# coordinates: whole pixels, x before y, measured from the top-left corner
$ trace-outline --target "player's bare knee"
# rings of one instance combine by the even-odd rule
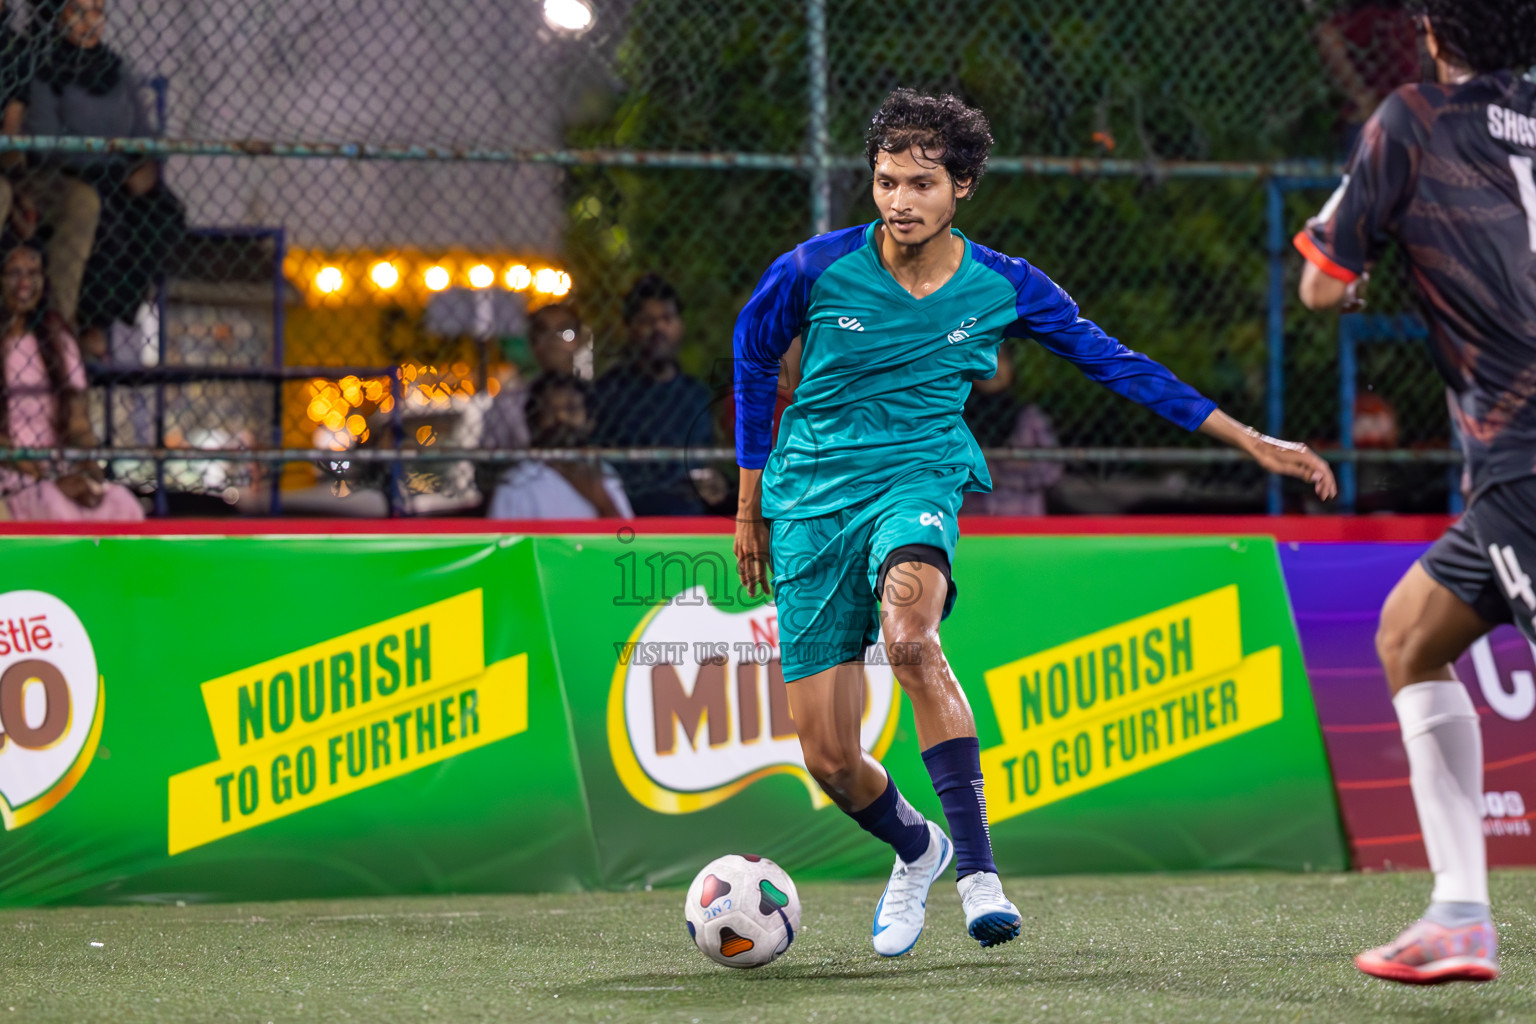
[[[1393,680],[1400,678],[1403,657],[1410,628],[1392,615],[1389,607],[1383,610],[1375,637],[1376,652],[1391,685]],[[1398,686],[1393,685],[1394,692]]]
[[[836,797],[844,797],[851,792],[854,780],[854,769],[852,763],[834,759],[823,761],[818,761],[814,766],[808,765],[811,775],[824,790]]]
[[[892,670],[898,682],[909,695],[933,685],[947,674],[934,672],[936,667],[944,664],[943,657],[936,630],[914,632],[907,635],[897,634],[895,638],[886,640]]]
[[[1407,686],[1421,681],[1447,678],[1448,672],[1442,650],[1443,642],[1429,629],[1416,623],[1400,628],[1377,631],[1377,650],[1383,666],[1390,692],[1394,695]]]
[[[908,611],[894,614],[888,614],[883,617],[882,625],[884,637],[887,646],[900,645],[904,648],[909,648],[938,643],[938,623],[930,620],[928,616]]]
[[[925,675],[924,668],[920,660],[920,656],[912,656],[900,663],[892,663],[892,670],[902,690],[910,697],[926,689],[933,684]]]
[[[849,787],[863,752],[855,748],[851,749],[843,742],[801,738],[802,752],[807,769],[814,779],[823,787],[836,792],[844,791]]]
[[[1445,659],[1439,652],[1442,644],[1432,631],[1417,627],[1404,631],[1395,662],[1387,672],[1389,687],[1394,694],[1407,685],[1424,680],[1446,678]]]

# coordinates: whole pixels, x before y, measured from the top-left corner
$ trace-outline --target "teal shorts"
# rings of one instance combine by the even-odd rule
[[[925,545],[941,550],[951,565],[958,536],[957,518],[966,475],[949,472],[913,473],[880,497],[818,517],[772,521],[770,559],[778,620],[781,666],[786,682],[801,678],[845,662],[862,660],[866,649],[877,641],[880,625],[878,585],[880,570],[888,554],[905,545]],[[949,616],[958,592],[951,581],[942,616]]]

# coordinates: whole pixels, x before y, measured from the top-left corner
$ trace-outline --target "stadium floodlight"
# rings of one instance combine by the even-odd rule
[[[325,266],[316,274],[315,285],[318,291],[325,294],[333,294],[340,291],[344,283],[344,275],[338,267],[332,266]]]
[[[572,285],[572,280],[569,274],[561,270],[557,275],[552,294],[558,297],[562,297],[570,292]]]
[[[526,265],[516,264],[509,268],[504,275],[504,281],[507,287],[514,291],[522,291],[527,289],[533,281],[533,274]]]
[[[371,280],[380,288],[386,290],[392,289],[399,283],[400,277],[399,271],[391,261],[381,261],[373,265],[370,271]]]
[[[450,275],[447,269],[439,265],[434,265],[425,272],[424,279],[426,286],[433,291],[441,291],[448,287],[450,280]]]
[[[470,269],[468,276],[471,285],[479,290],[493,285],[495,278],[494,272],[487,264],[479,264]]]
[[[544,15],[547,24],[557,31],[574,34],[584,33],[592,26],[594,19],[592,7],[584,0],[545,0],[543,7]]]
[[[541,294],[554,294],[559,286],[559,272],[551,268],[545,268],[539,270],[534,276],[534,289]]]

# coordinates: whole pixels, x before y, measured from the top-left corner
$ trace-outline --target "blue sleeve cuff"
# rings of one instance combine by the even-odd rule
[[[1177,424],[1192,432],[1197,431],[1218,407],[1218,403],[1211,399],[1202,397],[1201,401],[1196,405],[1194,413],[1188,422]]]

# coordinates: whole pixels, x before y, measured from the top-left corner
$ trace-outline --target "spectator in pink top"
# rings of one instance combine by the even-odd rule
[[[0,301],[3,305],[3,334],[0,338],[0,447],[94,447],[96,443],[87,416],[85,371],[76,341],[57,314],[46,309],[42,255],[35,249],[20,246],[7,253],[0,267]],[[0,465],[0,490],[13,520],[80,521],[142,520],[143,510],[135,496],[121,485],[105,481],[99,464],[81,461],[67,468],[49,462],[26,460]]]

